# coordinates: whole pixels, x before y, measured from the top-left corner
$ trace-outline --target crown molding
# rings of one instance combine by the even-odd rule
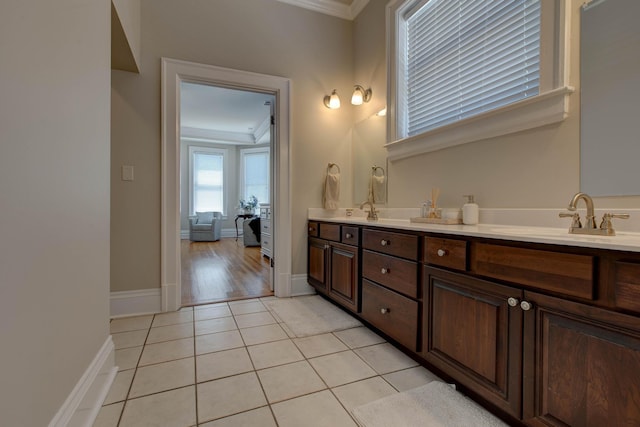
[[[357,16],[367,4],[370,0],[352,0],[351,5],[347,5],[334,0],[277,0],[279,1],[318,12],[348,20],[354,20]]]
[[[251,145],[256,143],[255,138],[253,134],[245,133],[220,131],[216,130],[188,127],[183,126],[181,129],[181,139],[187,141],[218,143],[241,145]]]

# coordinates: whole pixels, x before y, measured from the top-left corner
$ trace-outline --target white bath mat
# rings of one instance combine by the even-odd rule
[[[352,412],[359,425],[363,427],[413,427],[417,426],[426,427],[506,427],[506,424],[474,402],[453,389],[451,385],[438,381],[432,381],[426,385],[400,393],[388,396],[373,402],[353,408]]]
[[[324,299],[317,295],[266,300],[264,304],[279,317],[296,337],[303,337],[341,330],[362,326],[359,321]]]

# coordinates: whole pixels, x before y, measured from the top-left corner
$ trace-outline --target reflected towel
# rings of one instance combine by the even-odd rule
[[[370,180],[369,187],[369,192],[371,199],[373,203],[385,203],[386,194],[385,177],[384,175],[380,176],[372,175]]]
[[[323,190],[323,205],[324,209],[330,210],[334,210],[338,209],[339,200],[340,192],[340,173],[335,173],[327,172],[327,173]]]

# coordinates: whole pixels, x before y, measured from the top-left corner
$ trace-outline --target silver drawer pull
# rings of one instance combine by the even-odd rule
[[[519,301],[518,299],[513,297],[509,297],[507,301],[508,305],[512,307],[516,307],[519,303]]]
[[[386,314],[390,313],[391,310],[388,308],[381,308],[380,310],[381,314]]]
[[[380,243],[383,247],[384,246],[390,245],[391,242],[388,240],[382,239]]]
[[[390,269],[388,268],[382,268],[381,270],[381,274],[388,274],[390,273]]]
[[[521,309],[524,311],[528,311],[533,307],[532,304],[527,301],[522,301],[520,304]]]
[[[350,239],[354,236],[350,233],[346,233],[345,236],[346,239]]]
[[[437,251],[437,255],[440,257],[442,257],[446,255],[447,255],[447,251],[443,249],[438,249]]]

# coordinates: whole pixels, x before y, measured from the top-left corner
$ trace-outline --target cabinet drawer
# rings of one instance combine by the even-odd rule
[[[345,244],[356,246],[359,244],[359,228],[351,226],[342,226],[341,237],[341,242]]]
[[[417,351],[417,333],[418,311],[418,303],[387,289],[372,283],[367,280],[363,280],[362,285],[362,317],[376,327],[404,346],[413,351]]]
[[[424,237],[424,245],[425,249],[423,262],[439,266],[460,270],[466,270],[467,262],[467,241],[429,237]]]
[[[340,225],[336,224],[320,223],[319,226],[319,237],[325,239],[335,241],[340,241]]]
[[[615,303],[618,308],[640,312],[640,264],[636,263],[617,261],[615,264],[615,282],[614,286],[615,292]]]
[[[261,218],[261,233],[264,234],[270,234],[271,232],[271,221],[269,220],[262,220]]]
[[[368,229],[363,229],[363,248],[396,256],[413,260],[418,260],[418,237],[414,235],[396,233],[384,231]]]
[[[366,250],[363,253],[363,261],[362,268],[364,277],[388,287],[401,293],[413,298],[418,298],[418,263]]]
[[[308,236],[313,237],[318,237],[319,228],[319,224],[316,222],[308,222]]]
[[[531,287],[586,299],[594,299],[594,256],[570,254],[481,243],[476,243],[472,249],[471,269],[474,273]]]

